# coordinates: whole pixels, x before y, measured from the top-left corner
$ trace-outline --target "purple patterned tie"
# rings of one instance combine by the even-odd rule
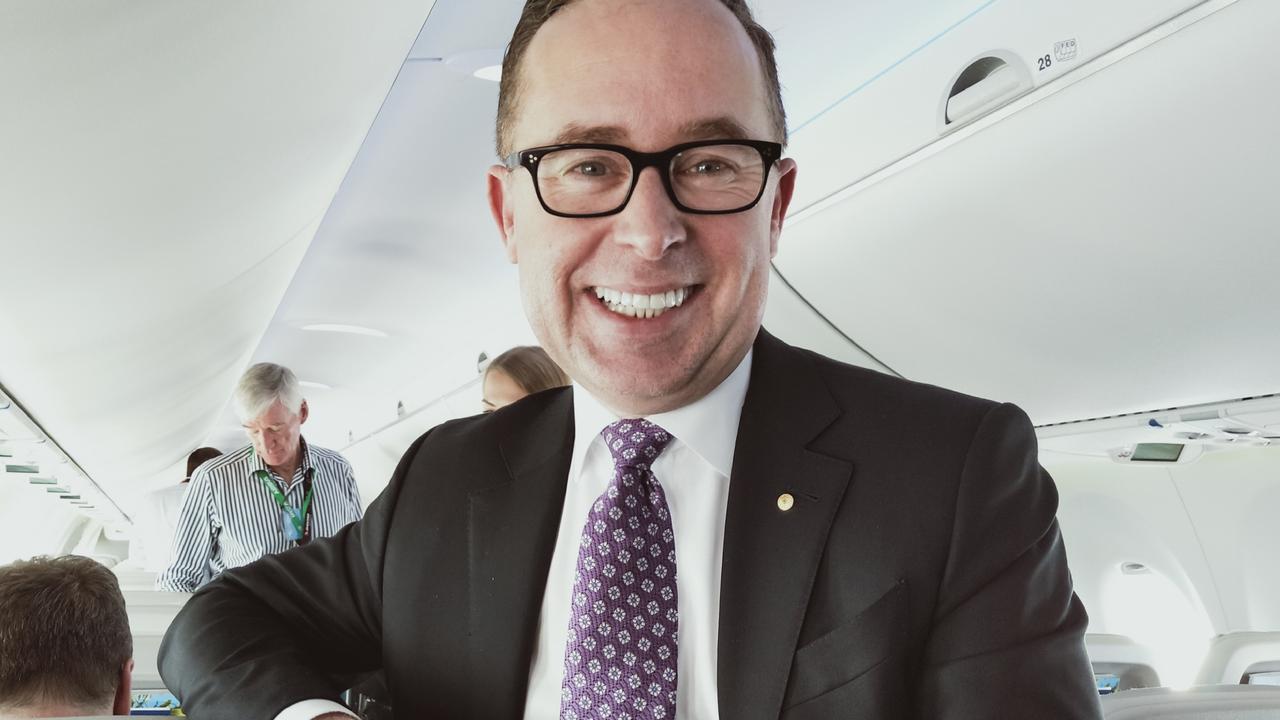
[[[649,420],[623,420],[608,425],[601,433],[614,459],[615,471],[608,489],[594,502],[581,536],[568,634],[560,716],[562,720],[674,720],[677,679],[678,611],[676,589],[676,558],[673,529],[665,494],[649,467],[673,437]]]

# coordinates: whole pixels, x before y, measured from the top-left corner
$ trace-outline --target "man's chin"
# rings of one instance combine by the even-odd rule
[[[674,358],[664,361],[637,362],[635,357],[619,362],[612,362],[602,359],[593,367],[597,369],[583,385],[604,404],[620,414],[632,416],[650,415],[674,409],[698,398],[686,397],[695,381],[693,373],[688,371]]]

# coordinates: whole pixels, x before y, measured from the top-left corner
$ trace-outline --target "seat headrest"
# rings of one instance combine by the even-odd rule
[[[1236,685],[1200,686],[1184,690],[1165,688],[1136,689],[1101,697],[1105,720],[1273,720],[1280,716],[1280,687]]]

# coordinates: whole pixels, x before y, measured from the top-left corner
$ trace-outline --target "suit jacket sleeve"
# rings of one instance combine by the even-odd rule
[[[1038,463],[1033,425],[1021,410],[1008,404],[990,410],[972,440],[959,486],[949,553],[931,632],[924,654],[920,717],[953,720],[994,717],[1052,718],[1065,720],[1102,717],[1083,640],[1088,616],[1072,588],[1062,537],[1056,519],[1058,495],[1051,479]]]
[[[389,485],[362,520],[346,526],[334,536],[226,572],[195,594],[170,626],[160,649],[159,667],[167,686],[181,699],[189,715],[205,719],[273,718],[283,709],[303,699],[335,698],[353,676],[380,667],[382,561],[397,497],[424,435],[404,455]]]

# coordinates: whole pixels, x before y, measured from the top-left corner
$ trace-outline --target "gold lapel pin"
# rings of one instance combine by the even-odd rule
[[[786,512],[790,510],[794,505],[794,497],[789,493],[782,493],[777,499],[777,506],[781,511]]]

